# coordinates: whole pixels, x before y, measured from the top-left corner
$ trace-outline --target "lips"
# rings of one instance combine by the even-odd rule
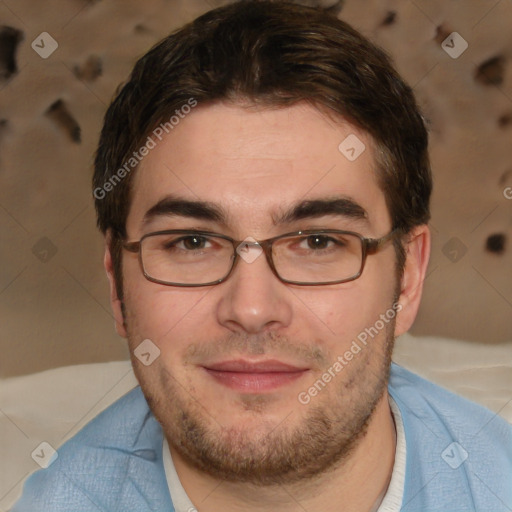
[[[242,360],[232,360],[206,365],[205,367],[212,370],[228,372],[253,373],[289,372],[294,372],[306,370],[308,368],[301,368],[275,360],[269,360],[258,362],[253,362]]]
[[[305,374],[309,368],[299,367],[276,360],[269,360],[257,362],[253,362],[244,360],[231,360],[206,365],[203,367],[210,376],[217,382],[221,384],[237,391],[258,393],[266,391],[270,391],[291,383]]]

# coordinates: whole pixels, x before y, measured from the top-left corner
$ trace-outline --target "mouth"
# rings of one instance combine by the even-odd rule
[[[250,393],[258,393],[271,391],[291,383],[297,380],[308,372],[310,368],[299,367],[276,360],[269,360],[257,362],[253,362],[239,359],[214,363],[203,366],[203,369],[217,382],[227,387],[241,392]]]

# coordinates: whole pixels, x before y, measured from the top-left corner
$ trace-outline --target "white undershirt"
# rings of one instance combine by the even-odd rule
[[[391,396],[389,396],[390,409],[393,415],[396,427],[396,444],[395,459],[390,483],[383,499],[379,507],[376,512],[399,512],[401,507],[404,491],[405,472],[406,460],[406,443],[404,430],[400,410]],[[166,438],[164,435],[163,446],[163,462],[165,473],[175,512],[198,512],[192,503],[186,493],[180,481],[175,468]]]

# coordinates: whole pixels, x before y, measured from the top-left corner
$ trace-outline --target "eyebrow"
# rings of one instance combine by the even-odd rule
[[[272,220],[274,225],[288,224],[296,221],[327,216],[338,216],[353,220],[362,221],[364,225],[369,225],[368,213],[362,206],[349,197],[336,197],[304,200],[300,201],[281,213],[272,215]],[[222,208],[212,202],[199,201],[168,195],[160,200],[145,213],[142,222],[143,228],[157,217],[173,216],[203,220],[227,224],[227,216]]]
[[[175,216],[220,222],[225,223],[225,216],[221,208],[209,202],[190,200],[169,195],[160,200],[145,213],[142,222],[142,226],[145,226],[157,217],[168,216]]]
[[[275,225],[284,224],[306,219],[327,216],[339,216],[353,220],[363,221],[363,224],[369,225],[368,213],[362,206],[353,200],[347,197],[335,197],[331,198],[325,198],[300,201],[289,209],[278,216],[273,216],[273,221]]]

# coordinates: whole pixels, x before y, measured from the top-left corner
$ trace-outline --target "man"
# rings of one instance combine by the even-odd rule
[[[131,76],[107,112],[95,162],[94,189],[99,226],[106,237],[105,262],[118,334],[128,339],[134,371],[141,385],[110,407],[61,448],[56,462],[31,476],[14,511],[276,511],[504,511],[512,509],[512,434],[510,425],[486,409],[454,395],[390,362],[394,338],[410,329],[419,306],[431,246],[428,224],[431,183],[426,131],[412,93],[395,72],[385,54],[344,23],[320,11],[283,2],[240,2],[207,13],[158,44],[136,64]]]

